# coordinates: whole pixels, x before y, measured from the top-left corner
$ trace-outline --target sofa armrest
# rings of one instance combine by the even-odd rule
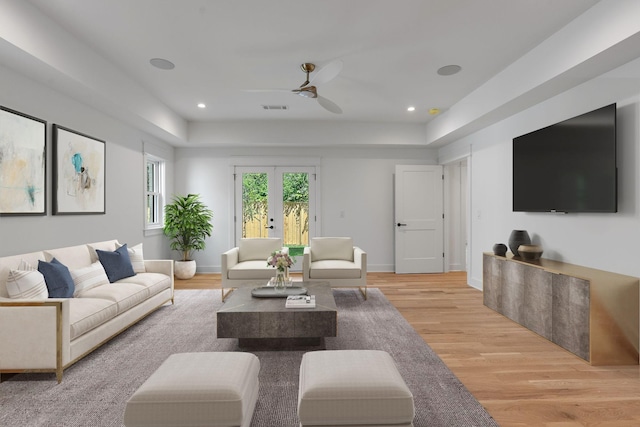
[[[145,260],[145,271],[152,273],[158,273],[165,274],[172,277],[174,272],[174,264],[173,260]]]
[[[307,282],[308,281],[310,280],[310,273],[311,253],[311,249],[309,246],[305,246],[303,252],[303,264],[302,268],[303,274],[303,281]]]
[[[55,371],[60,383],[64,366],[70,362],[70,337],[69,312],[70,304],[69,299],[52,298],[45,300],[9,300],[3,299],[0,304],[0,371],[8,372],[19,372],[25,370],[32,370]]]
[[[367,255],[365,251],[358,247],[354,247],[354,262],[361,272],[361,277],[366,277],[367,273]]]
[[[221,272],[224,277],[228,279],[228,273],[226,272],[234,266],[238,264],[239,254],[239,247],[235,247],[221,254]]]

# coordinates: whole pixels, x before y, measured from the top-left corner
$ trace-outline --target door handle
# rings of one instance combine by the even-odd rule
[[[398,228],[399,227],[403,226],[407,226],[407,224],[405,223],[397,223]]]
[[[274,226],[272,225],[270,226],[265,227],[265,229],[274,229]]]

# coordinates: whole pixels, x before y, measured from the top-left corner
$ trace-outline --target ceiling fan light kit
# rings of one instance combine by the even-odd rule
[[[317,92],[317,90],[315,86],[310,86],[306,87],[302,87],[299,89],[293,90],[293,92],[303,97],[308,98],[316,98],[318,97]]]

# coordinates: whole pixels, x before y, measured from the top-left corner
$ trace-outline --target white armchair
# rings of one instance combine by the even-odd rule
[[[258,280],[265,280],[265,285],[268,280],[275,276],[276,269],[267,265],[267,260],[273,251],[289,252],[289,248],[283,247],[281,238],[244,238],[239,241],[238,246],[231,249],[223,253],[221,257],[221,273],[222,301],[231,291],[225,292],[225,289],[240,287],[244,285],[248,285]]]
[[[367,297],[367,265],[366,252],[354,245],[352,239],[347,237],[319,237],[311,239],[309,246],[304,248],[303,259],[303,281],[328,281],[332,287],[358,287],[366,300]]]

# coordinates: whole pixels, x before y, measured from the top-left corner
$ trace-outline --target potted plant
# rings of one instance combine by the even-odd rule
[[[203,250],[205,246],[205,238],[210,237],[213,227],[211,221],[213,214],[201,201],[199,194],[189,194],[185,196],[175,196],[170,204],[166,205],[163,232],[171,240],[170,249],[182,252],[182,259],[175,262],[174,275],[180,279],[188,279],[194,277],[196,270],[196,262],[190,258],[193,251]]]

